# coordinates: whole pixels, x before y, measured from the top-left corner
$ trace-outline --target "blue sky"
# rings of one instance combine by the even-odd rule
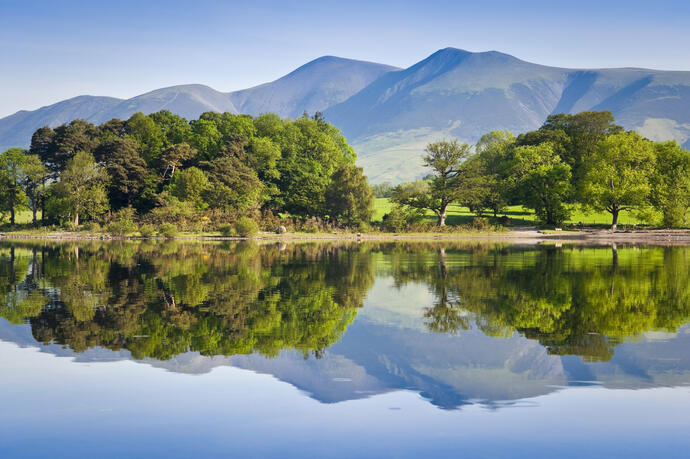
[[[490,1],[300,1],[160,1],[156,0],[118,1],[54,1],[0,0],[0,117],[22,109],[33,109],[81,94],[104,95],[127,98],[156,88],[178,84],[201,83],[225,92],[270,81],[321,55],[334,55],[406,67],[447,45],[473,51],[498,50],[532,62],[565,67],[610,67],[631,66],[690,71],[690,2],[665,0],[649,1]]]

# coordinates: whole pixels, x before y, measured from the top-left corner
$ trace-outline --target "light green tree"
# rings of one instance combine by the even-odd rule
[[[656,157],[653,144],[633,131],[611,135],[601,141],[596,151],[592,156],[582,185],[584,202],[595,210],[606,211],[612,215],[612,230],[616,229],[620,212],[641,207],[647,203],[651,188],[651,179],[654,172]]]
[[[687,215],[690,208],[690,152],[679,146],[676,142],[655,143],[655,148],[657,156],[656,169],[652,179],[652,191],[650,197],[651,204],[662,213],[662,224],[667,227],[681,227],[687,225]]]
[[[512,170],[512,176],[519,199],[525,206],[534,210],[536,215],[542,223],[549,225],[559,225],[569,217],[569,210],[566,204],[571,191],[571,168],[554,151],[553,145],[548,142],[532,146],[520,146],[515,149]]]
[[[24,176],[24,172],[23,168],[26,156],[26,151],[20,148],[12,148],[0,154],[0,212],[8,212],[10,215],[10,224],[15,225],[16,211],[26,207],[27,198],[21,185]]]
[[[81,151],[68,161],[65,169],[60,177],[60,181],[57,185],[59,195],[65,199],[75,226],[79,225],[80,217],[87,216],[93,218],[103,214],[108,210],[108,201],[105,183],[108,177],[103,169],[96,164],[92,154]]]
[[[414,187],[398,187],[394,193],[393,201],[401,205],[419,209],[430,209],[437,217],[437,226],[445,226],[447,211],[448,206],[459,198],[463,190],[460,175],[462,162],[469,156],[471,150],[469,145],[454,139],[450,141],[442,141],[428,144],[426,148],[426,155],[422,157],[424,166],[432,169],[432,176],[427,184],[420,184]]]
[[[171,194],[181,200],[193,203],[197,209],[201,210],[209,206],[202,197],[209,187],[209,181],[203,171],[195,167],[190,167],[177,172],[173,178],[170,187]]]

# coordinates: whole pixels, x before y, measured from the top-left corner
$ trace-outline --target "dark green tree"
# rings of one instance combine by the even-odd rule
[[[374,194],[364,175],[362,168],[347,164],[334,173],[331,184],[326,193],[326,211],[331,218],[347,225],[355,225],[369,222],[373,214]]]

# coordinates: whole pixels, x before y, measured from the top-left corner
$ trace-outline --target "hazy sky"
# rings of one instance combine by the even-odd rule
[[[449,46],[475,51],[498,50],[529,61],[563,67],[611,67],[630,66],[666,69],[690,70],[690,1],[585,0],[572,1],[371,1],[225,1],[75,1],[0,0],[0,117],[22,109],[33,109],[82,94],[103,95],[128,98],[153,89],[177,84],[202,83],[224,92],[268,82],[321,55],[334,55],[407,67],[438,49]]]

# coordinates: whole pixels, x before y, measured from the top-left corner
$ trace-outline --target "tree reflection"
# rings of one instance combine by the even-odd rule
[[[474,327],[493,337],[509,336],[517,332],[544,345],[552,355],[575,354],[594,361],[610,360],[618,343],[651,330],[675,331],[690,319],[690,247],[612,247],[588,248],[547,246],[523,248],[500,245],[475,244],[369,243],[346,245],[300,244],[285,246],[225,243],[126,242],[63,244],[0,243],[0,314],[13,324],[30,323],[34,337],[42,343],[60,343],[78,352],[97,346],[129,350],[135,358],[167,359],[190,350],[206,355],[229,355],[256,352],[273,357],[286,348],[317,356],[339,339],[353,320],[377,274],[392,276],[397,287],[410,283],[425,285],[435,299],[423,312],[422,319],[431,332],[456,333]]]
[[[409,254],[402,263],[392,263],[392,274],[399,285],[414,281],[426,283],[436,298],[436,304],[424,313],[431,331],[454,332],[468,327],[468,315],[484,333],[494,336],[507,335],[517,331],[532,339],[537,339],[554,355],[576,354],[591,360],[609,360],[613,354],[615,345],[629,337],[634,337],[651,330],[675,331],[690,318],[690,270],[688,266],[690,249],[686,247],[644,248],[614,246],[610,248],[567,248],[547,247],[525,250],[478,247],[450,252],[437,250],[437,260],[431,261],[429,252]]]
[[[79,352],[94,346],[129,350],[135,358],[169,359],[180,352],[197,351],[204,355],[227,355],[256,352],[272,357],[283,349],[293,349],[317,355],[338,339],[353,319],[373,281],[373,264],[365,252],[344,247],[298,245],[287,250],[251,244],[219,245],[166,243],[161,245],[123,243],[110,245],[89,244],[35,248],[12,248],[2,252],[0,275],[3,302],[0,306],[3,316],[16,324],[28,318],[35,338],[44,343],[57,342]],[[26,274],[40,264],[39,276]]]

